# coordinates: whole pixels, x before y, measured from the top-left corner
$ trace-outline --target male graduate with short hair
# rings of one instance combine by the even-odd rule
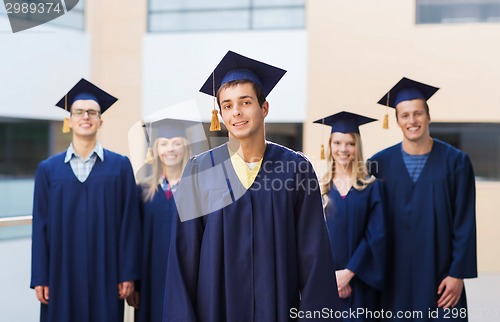
[[[307,317],[307,321],[335,320],[335,312],[340,307],[328,236],[324,220],[318,181],[310,163],[304,155],[266,140],[265,136],[264,121],[269,111],[267,96],[284,74],[283,70],[229,51],[202,87],[201,92],[216,96],[223,121],[229,133],[229,142],[192,158],[187,165],[179,187],[174,195],[182,224],[178,222],[170,253],[163,321],[237,322],[264,321],[282,322],[300,320]]]
[[[41,303],[41,322],[123,322],[124,299],[134,291],[134,281],[139,278],[140,219],[138,194],[131,165],[128,158],[103,148],[97,140],[97,133],[102,124],[101,116],[117,99],[82,78],[56,105],[71,112],[67,124],[72,131],[72,142],[66,151],[48,158],[40,163],[36,172],[33,213],[32,258],[32,273],[30,286],[35,289],[37,297]]]
[[[467,321],[467,307],[463,279],[477,277],[475,207],[475,179],[471,162],[466,154],[448,144],[430,136],[429,125],[431,121],[427,100],[439,89],[404,77],[377,103],[395,108],[397,121],[403,133],[403,141],[376,154],[370,160],[369,168],[372,174],[383,181],[386,192],[388,216],[388,269],[382,300],[382,308],[394,314],[391,320],[402,321],[444,321],[454,320]],[[397,311],[406,312],[419,312],[422,316],[401,319],[396,317]],[[455,308],[455,314],[451,314],[450,308]]]

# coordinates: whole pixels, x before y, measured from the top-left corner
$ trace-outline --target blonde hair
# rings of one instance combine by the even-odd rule
[[[349,133],[354,140],[356,149],[352,165],[351,178],[354,183],[352,187],[359,191],[364,189],[376,179],[372,176],[368,176],[368,171],[365,162],[363,158],[361,136],[357,133]],[[327,170],[326,174],[322,176],[320,186],[321,184],[321,192],[324,197],[325,198],[330,189],[332,181],[335,175],[335,163],[332,156],[330,148],[331,146],[332,136],[330,135],[326,156],[327,166]]]
[[[161,138],[157,138],[154,143],[153,146],[152,174],[144,179],[140,184],[144,187],[142,196],[144,201],[148,201],[152,200],[158,189],[160,178],[164,177],[163,169],[163,165],[160,157],[158,154],[158,145]],[[182,141],[184,148],[184,154],[182,160],[182,171],[191,155],[191,148],[188,140],[184,137],[180,137]]]

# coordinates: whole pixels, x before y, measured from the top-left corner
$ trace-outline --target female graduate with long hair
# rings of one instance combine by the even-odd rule
[[[191,147],[186,137],[186,129],[192,122],[168,119],[146,124],[146,129],[150,134],[151,141],[154,142],[152,148],[152,159],[139,171],[138,180],[142,198],[142,222],[143,234],[142,257],[142,268],[140,286],[134,294],[128,299],[128,303],[136,308],[136,321],[142,322],[161,321],[162,317],[165,289],[165,280],[170,243],[174,221],[178,215],[173,194],[182,175],[185,166],[191,154]]]
[[[331,126],[331,134],[329,140],[329,151],[327,155],[327,174],[323,176],[322,190],[325,212],[325,219],[327,224],[334,261],[334,267],[339,295],[343,304],[343,311],[363,309],[365,313],[357,315],[353,318],[348,315],[343,321],[373,321],[378,320],[370,316],[379,314],[378,307],[379,292],[383,284],[385,261],[385,225],[382,192],[380,182],[369,176],[363,158],[359,126],[376,120],[348,112],[341,112],[314,122]]]

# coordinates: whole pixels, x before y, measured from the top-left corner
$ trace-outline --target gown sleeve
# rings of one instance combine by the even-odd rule
[[[122,214],[119,236],[119,271],[118,278],[119,282],[132,281],[136,280],[140,278],[140,259],[142,239],[141,234],[140,211],[138,190],[133,173],[132,167],[128,158],[124,157],[122,172],[122,199],[123,203],[121,206]]]
[[[36,172],[34,194],[32,232],[32,270],[30,287],[33,288],[36,286],[49,286],[49,259],[48,234],[48,194],[50,190],[50,186],[46,171],[45,162],[40,163]]]
[[[173,226],[172,230],[173,236],[170,247],[167,269],[165,297],[163,317],[163,321],[176,322],[186,322],[197,321],[196,313],[196,304],[201,243],[203,235],[203,218],[196,218],[182,222],[178,214],[173,221]],[[176,203],[185,203],[179,199],[190,198],[196,198],[192,201],[190,211],[196,211],[196,205],[199,204],[195,193],[196,189],[196,163],[195,159],[190,159],[186,165],[183,176],[174,196]],[[189,190],[182,189],[189,186]]]
[[[355,250],[348,263],[346,268],[354,272],[358,278],[375,289],[382,290],[385,266],[386,252],[386,228],[383,199],[383,190],[380,181],[376,180],[373,184],[369,198],[369,203],[367,219],[364,235],[361,241]]]
[[[452,253],[452,260],[449,272],[450,276],[458,278],[470,278],[477,277],[476,231],[475,178],[471,162],[466,154],[462,154],[460,159],[458,159],[454,174],[455,180],[454,203]]]
[[[299,310],[308,311],[322,310],[326,308],[336,310],[340,310],[340,306],[334,270],[333,262],[328,235],[324,219],[322,203],[318,181],[311,164],[308,163],[307,171],[301,171],[298,175],[298,182],[296,191],[297,195],[297,201],[295,206],[298,261],[301,298]]]

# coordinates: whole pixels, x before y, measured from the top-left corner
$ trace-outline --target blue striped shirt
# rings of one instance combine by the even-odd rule
[[[420,155],[412,155],[407,153],[402,149],[401,148],[402,154],[402,156],[408,172],[414,183],[415,182],[417,181],[425,165],[429,155],[429,153],[424,154]]]
[[[72,144],[68,147],[64,161],[66,163],[70,162],[71,167],[75,175],[80,182],[84,182],[88,178],[98,156],[104,162],[104,157],[103,148],[99,142],[97,142],[94,148],[91,152],[87,160],[83,160],[76,152]]]

